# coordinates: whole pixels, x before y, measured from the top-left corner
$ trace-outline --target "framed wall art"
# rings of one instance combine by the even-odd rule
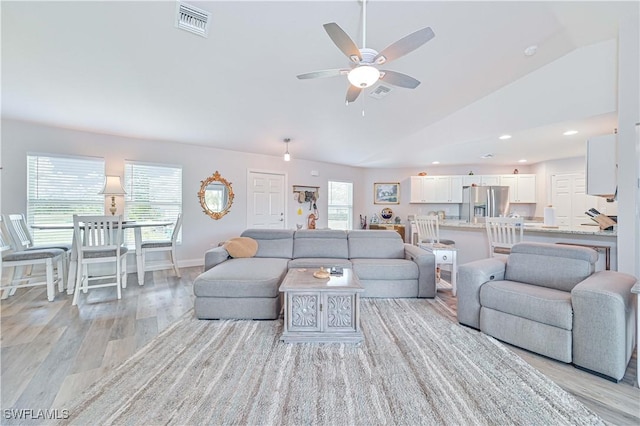
[[[399,204],[400,187],[400,183],[374,183],[374,204]]]

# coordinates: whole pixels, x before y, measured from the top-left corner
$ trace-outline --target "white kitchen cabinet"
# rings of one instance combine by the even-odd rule
[[[481,186],[482,179],[482,175],[464,175],[462,178],[463,182],[463,186]]]
[[[448,201],[446,202],[453,203],[462,203],[463,176],[449,176],[449,184]]]
[[[500,175],[464,175],[462,177],[463,183],[462,181],[463,186],[496,186],[500,185]]]
[[[434,190],[434,177],[418,176],[411,176],[410,185],[410,203],[426,203],[431,201],[427,201],[435,196],[433,194]]]
[[[586,184],[587,194],[606,197],[613,198],[616,190],[617,182],[617,146],[616,135],[604,135],[591,138],[587,141],[587,157]]]
[[[500,184],[500,175],[482,175],[481,186],[499,186]]]
[[[462,176],[412,176],[410,183],[410,203],[462,203],[462,185],[463,183]]]
[[[536,203],[536,175],[532,174],[513,174],[509,175],[500,175],[500,186],[509,186],[509,199],[510,203]]]

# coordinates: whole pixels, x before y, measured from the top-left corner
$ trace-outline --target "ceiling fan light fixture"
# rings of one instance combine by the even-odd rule
[[[368,65],[361,65],[351,70],[348,74],[348,79],[351,84],[356,87],[360,88],[364,88],[369,87],[374,84],[379,80],[380,76],[380,71],[376,68],[372,66]]]

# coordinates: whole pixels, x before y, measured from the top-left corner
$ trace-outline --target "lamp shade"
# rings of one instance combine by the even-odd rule
[[[359,88],[363,88],[368,87],[376,83],[380,77],[380,73],[378,69],[372,66],[366,65],[361,65],[351,70],[348,74],[348,79],[350,83],[354,86]]]
[[[110,195],[122,195],[127,194],[123,187],[119,176],[106,176],[104,186],[102,190],[99,194]]]

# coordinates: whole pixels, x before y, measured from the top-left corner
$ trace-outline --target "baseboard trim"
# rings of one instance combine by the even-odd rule
[[[181,268],[204,266],[204,259],[188,259],[184,260],[178,260],[178,267]],[[135,256],[134,255],[133,259],[127,259],[127,273],[135,273],[137,272]],[[166,268],[170,270],[170,267]]]

